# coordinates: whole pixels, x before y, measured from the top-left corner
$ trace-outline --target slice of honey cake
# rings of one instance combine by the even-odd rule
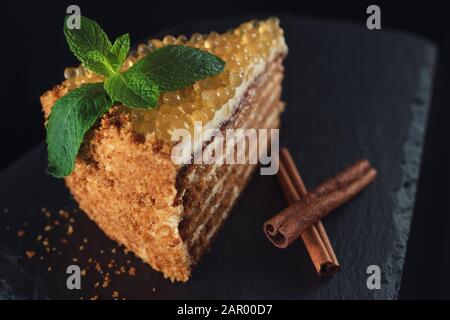
[[[200,147],[204,149],[218,141],[207,133],[211,129],[225,130],[240,128],[278,128],[283,104],[280,99],[283,74],[282,62],[287,53],[283,32],[276,18],[266,20],[247,22],[235,29],[222,34],[214,32],[204,35],[194,34],[190,38],[167,36],[162,40],[152,39],[146,44],[141,44],[125,61],[123,68],[127,69],[151,52],[165,46],[176,44],[193,47],[210,52],[225,61],[224,71],[211,77],[196,81],[193,85],[161,94],[156,107],[152,109],[138,109],[116,104],[87,132],[77,155],[73,172],[65,178],[66,184],[81,208],[110,237],[123,245],[173,281],[188,281],[192,269],[206,250],[248,181],[255,168],[256,164],[177,164],[172,161],[171,153],[176,143],[171,143],[171,134],[175,129],[182,128],[194,133],[194,121],[201,121],[204,135]],[[101,82],[104,78],[83,67],[65,69],[65,82],[42,95],[41,100],[46,119],[58,99],[84,83]]]

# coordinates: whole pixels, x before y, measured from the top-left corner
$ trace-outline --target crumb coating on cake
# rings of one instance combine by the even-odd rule
[[[82,210],[111,238],[124,245],[156,270],[163,271],[165,276],[172,280],[185,281],[189,278],[191,271],[191,262],[186,246],[182,241],[178,231],[182,210],[181,204],[174,204],[177,193],[175,186],[176,175],[179,168],[170,160],[170,146],[166,143],[156,140],[152,134],[144,139],[133,132],[131,126],[131,114],[119,107],[113,107],[101,120],[98,126],[89,133],[82,146],[72,174],[64,180]],[[55,101],[67,91],[59,85],[41,97],[44,112],[47,116]]]

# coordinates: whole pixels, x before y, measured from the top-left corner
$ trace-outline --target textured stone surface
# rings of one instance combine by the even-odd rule
[[[43,262],[18,258],[25,251],[38,246],[35,238],[46,224],[40,209],[46,207],[53,211],[77,207],[61,182],[45,175],[45,152],[42,144],[0,175],[0,297],[89,297],[97,293],[107,299],[115,289],[126,298],[253,298],[356,299],[397,298],[414,200],[432,81],[435,49],[423,40],[402,33],[369,31],[362,26],[289,17],[282,20],[290,50],[286,63],[286,78],[284,84],[284,100],[288,102],[281,131],[283,144],[289,147],[309,188],[361,157],[367,157],[380,172],[376,182],[350,203],[339,209],[324,222],[343,269],[332,279],[318,279],[302,243],[298,242],[285,250],[276,249],[265,239],[262,230],[263,222],[286,205],[274,177],[256,175],[213,244],[211,252],[204,257],[187,284],[172,284],[133,257],[108,251],[116,245],[106,238],[98,228],[81,213],[76,214],[75,232],[70,243],[82,243],[83,238],[89,238],[88,250],[79,251],[75,245],[68,245],[61,255],[53,254]],[[74,256],[79,258],[81,268],[91,256],[106,265],[111,258],[124,265],[129,258],[138,270],[136,277],[115,277],[107,289],[94,289],[93,284],[102,278],[94,272],[87,272],[81,292],[71,292],[65,288],[65,269]],[[173,29],[173,33],[227,29],[236,23],[238,19],[208,23],[199,22]],[[382,272],[382,289],[374,291],[366,289],[366,267],[373,264],[380,265]],[[16,232],[21,228],[28,230],[25,237],[17,239]],[[14,273],[4,271],[17,263],[21,266]],[[47,271],[47,265],[52,265],[52,272]],[[28,227],[21,227],[27,221]]]

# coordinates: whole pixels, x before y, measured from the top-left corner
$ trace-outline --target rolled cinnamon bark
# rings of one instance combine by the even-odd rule
[[[370,164],[367,159],[363,159],[358,161],[351,166],[346,168],[335,176],[328,179],[321,184],[312,191],[312,193],[319,197],[339,189],[347,185],[354,180],[361,176],[370,169]]]
[[[321,221],[319,221],[301,233],[301,237],[319,276],[330,276],[339,271],[340,266],[330,241],[323,225]],[[293,204],[306,196],[308,192],[288,149],[282,148],[280,151],[280,168],[278,176],[279,181],[286,199],[289,204]]]
[[[336,176],[327,180],[317,187],[313,193],[310,193],[305,197],[287,208],[266,222],[264,228],[266,234],[270,241],[276,246],[280,248],[285,248],[299,237],[304,230],[313,225],[338,207],[351,199],[369,184],[375,177],[377,173],[375,169],[368,167],[364,161],[359,161],[352,166],[346,169]],[[364,173],[363,169],[367,170]]]

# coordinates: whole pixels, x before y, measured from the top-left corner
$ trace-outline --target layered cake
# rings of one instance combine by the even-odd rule
[[[191,86],[162,94],[156,107],[152,109],[132,109],[120,104],[114,105],[86,135],[77,156],[73,172],[65,178],[65,182],[82,210],[111,238],[123,245],[173,281],[188,281],[193,268],[208,248],[211,240],[218,231],[255,169],[256,164],[179,164],[172,161],[171,152],[177,142],[171,142],[172,131],[180,127],[194,132],[194,121],[201,122],[205,131],[212,128],[222,131],[235,128],[278,128],[283,104],[280,99],[283,74],[282,62],[287,52],[282,30],[275,17],[264,21],[251,21],[225,33],[193,34],[189,39],[184,36],[166,36],[163,40],[151,39],[147,44],[142,44],[128,56],[123,67],[128,68],[154,50],[172,44],[180,44],[211,52],[226,62],[224,71],[214,76],[196,82]],[[83,84],[102,81],[102,77],[81,66],[66,69],[64,82],[44,94],[41,98],[44,114],[48,117],[55,102],[67,93]],[[216,141],[205,133],[201,146],[205,148]]]

